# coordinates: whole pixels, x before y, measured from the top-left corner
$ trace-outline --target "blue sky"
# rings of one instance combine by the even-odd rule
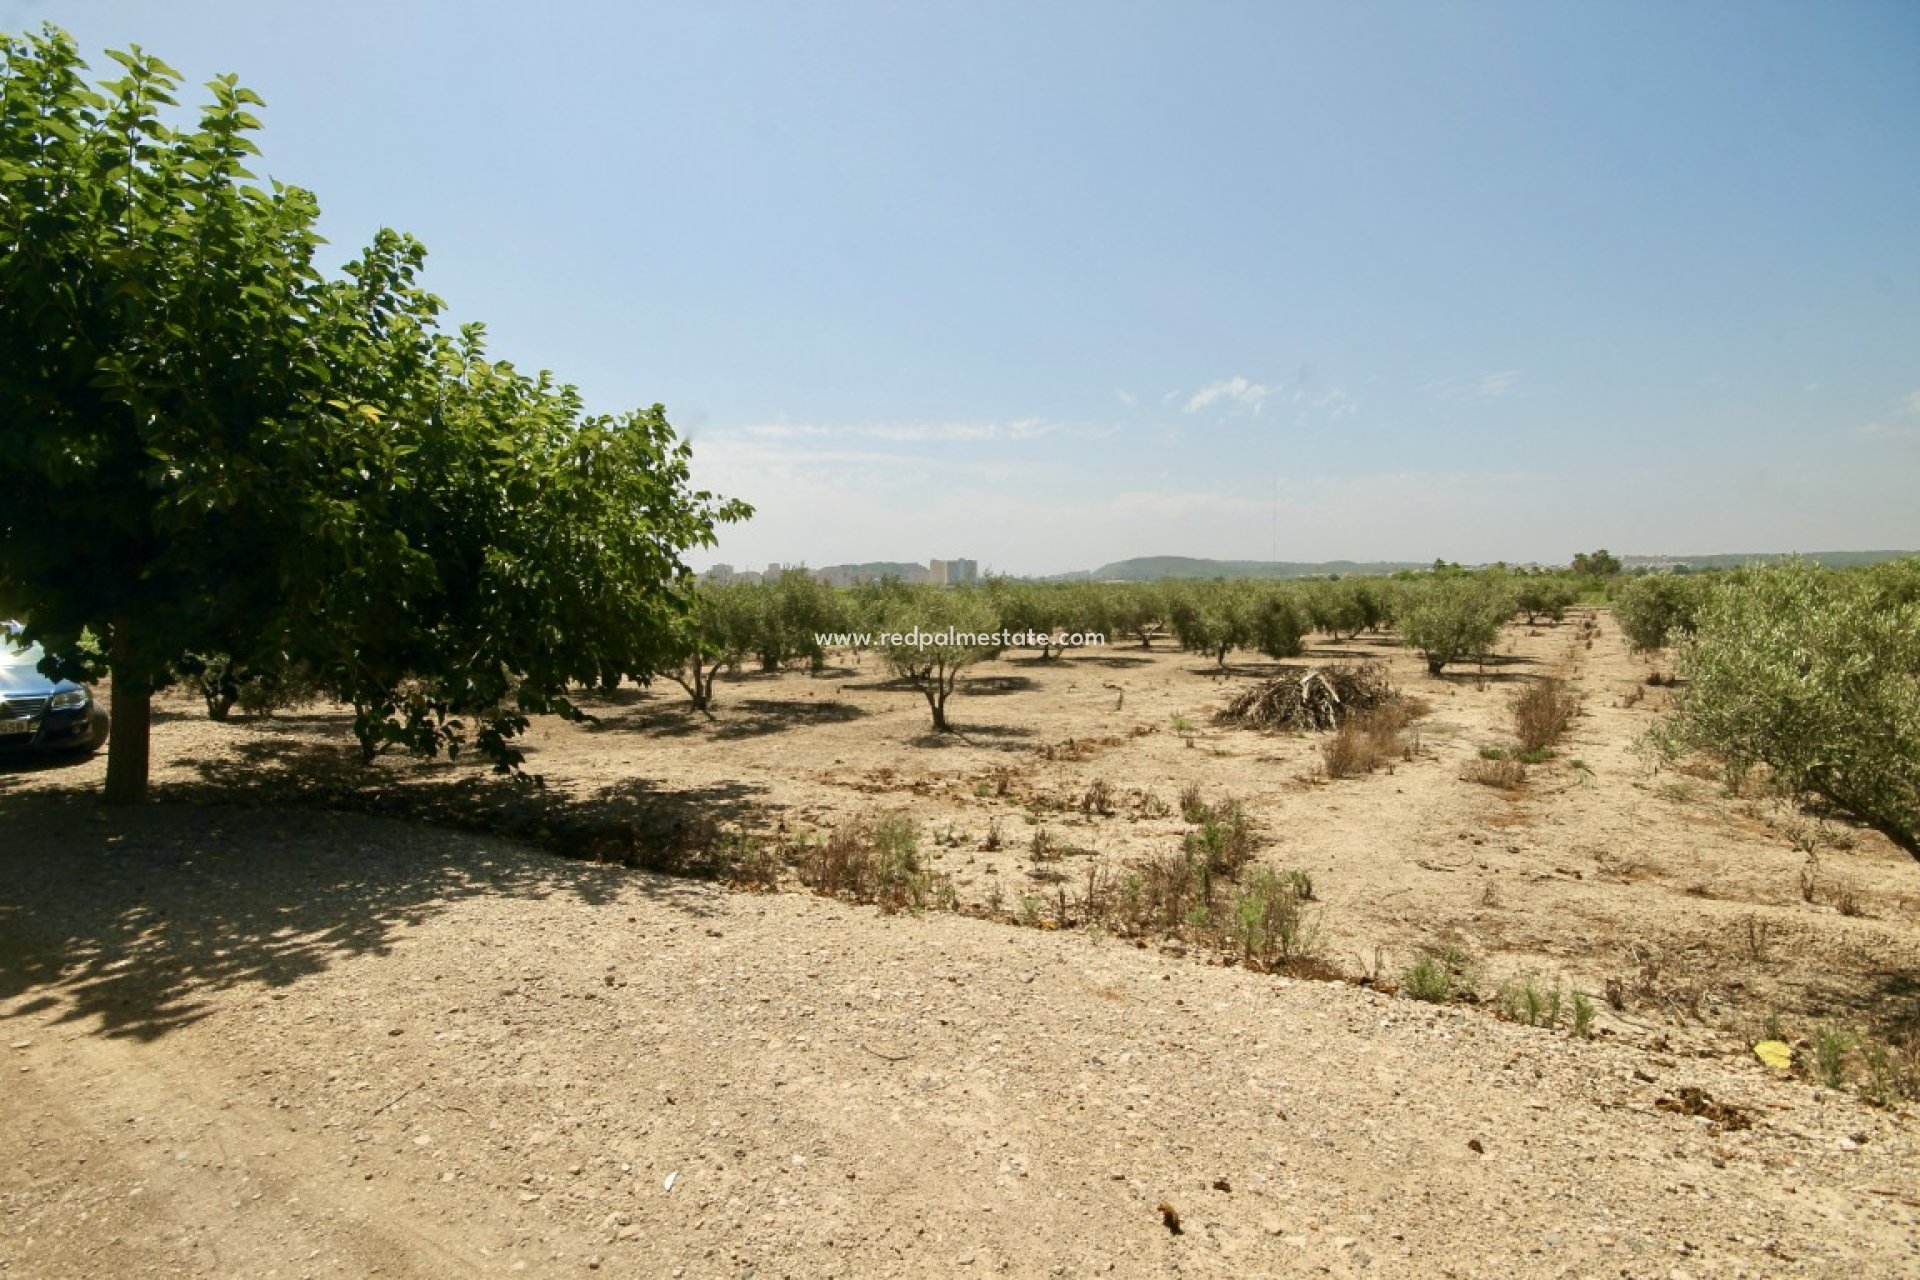
[[[1920,546],[1920,4],[1888,4],[552,3],[281,4],[0,1],[5,30],[58,21],[90,51],[141,43],[198,81],[232,70],[267,99],[264,171],[318,192],[327,234],[345,254],[385,224],[419,235],[454,321],[485,320],[501,356],[555,371],[607,411],[660,400],[695,447],[696,478],[760,509],[699,564],[967,557],[1013,572],[1056,572],[1134,555],[1564,561],[1581,548],[1642,553]]]

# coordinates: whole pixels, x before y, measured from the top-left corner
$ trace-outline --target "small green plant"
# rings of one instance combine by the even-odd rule
[[[1448,968],[1433,956],[1423,954],[1403,973],[1400,988],[1401,992],[1412,999],[1429,1003],[1442,1004],[1449,1002],[1454,995],[1453,976]]]
[[[1591,1038],[1593,1024],[1596,1014],[1596,1008],[1592,1001],[1583,993],[1576,991],[1571,996],[1571,1013],[1570,1032],[1573,1037],[1581,1039]]]
[[[1246,965],[1271,971],[1282,969],[1318,953],[1322,944],[1318,923],[1297,892],[1297,881],[1290,875],[1263,867],[1235,891],[1228,920],[1234,942],[1239,948]]]
[[[1188,784],[1181,792],[1179,800],[1182,817],[1190,823],[1198,823],[1204,821],[1211,812],[1211,807],[1205,802],[1198,784]]]
[[[1829,1088],[1840,1089],[1845,1086],[1847,1061],[1857,1044],[1856,1037],[1841,1028],[1826,1026],[1815,1031],[1812,1038],[1815,1070],[1818,1079]]]
[[[778,887],[781,862],[779,850],[745,833],[727,833],[720,836],[709,850],[709,857],[717,878],[737,888],[771,890]]]
[[[861,819],[836,828],[823,843],[803,845],[796,853],[800,879],[820,894],[879,905],[883,911],[920,910],[941,895],[935,893],[946,877],[925,871],[920,864],[918,826],[907,813],[891,813],[875,819]]]
[[[1026,927],[1038,927],[1044,902],[1040,897],[1029,894],[1021,894],[1017,904],[1017,917],[1020,924]]]
[[[1185,743],[1189,747],[1193,746],[1194,736],[1197,732],[1198,727],[1193,720],[1183,715],[1176,715],[1171,718],[1171,728]]]
[[[1530,972],[1504,983],[1499,993],[1499,1011],[1506,1020],[1532,1027],[1558,1028],[1564,995],[1558,982],[1547,987],[1537,974]]]
[[[1524,764],[1537,766],[1545,764],[1553,759],[1556,754],[1553,749],[1544,747],[1515,750],[1513,758]]]

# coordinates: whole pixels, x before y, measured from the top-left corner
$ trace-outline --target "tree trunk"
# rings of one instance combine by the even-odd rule
[[[1427,659],[1427,667],[1430,676],[1437,677],[1441,675],[1446,662],[1444,657],[1429,655]]]
[[[146,797],[150,770],[150,736],[153,688],[151,680],[135,668],[132,643],[125,623],[115,623],[110,655],[112,678],[107,773],[104,796],[108,803],[119,804],[138,803]]]

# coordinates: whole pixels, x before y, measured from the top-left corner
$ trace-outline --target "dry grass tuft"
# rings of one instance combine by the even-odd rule
[[[925,870],[920,863],[918,826],[908,814],[894,813],[854,820],[835,829],[824,842],[804,846],[796,854],[798,877],[818,894],[858,902],[875,903],[885,911],[918,910],[933,906],[951,910],[955,904],[954,890],[947,876]]]
[[[1479,757],[1469,761],[1462,775],[1465,780],[1507,791],[1518,790],[1525,783],[1527,774],[1525,763],[1504,754],[1495,758]]]
[[[1558,742],[1578,712],[1579,700],[1559,678],[1549,678],[1530,685],[1514,699],[1512,711],[1516,734],[1522,750],[1543,752]]]

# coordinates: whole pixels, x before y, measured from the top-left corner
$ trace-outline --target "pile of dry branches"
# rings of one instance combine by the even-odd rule
[[[1398,698],[1383,663],[1366,663],[1355,665],[1287,668],[1283,674],[1240,695],[1215,717],[1216,721],[1261,729],[1304,729],[1331,730],[1339,727],[1351,714],[1373,710]]]

